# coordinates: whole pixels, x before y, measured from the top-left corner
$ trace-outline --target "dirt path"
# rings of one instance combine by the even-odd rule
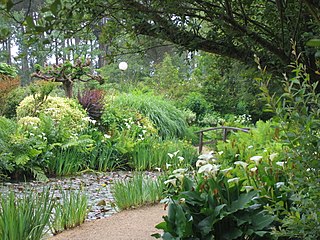
[[[147,240],[156,239],[149,235],[160,231],[153,226],[163,221],[162,217],[168,213],[163,209],[163,205],[159,205],[143,207],[138,209],[124,211],[115,214],[107,218],[85,223],[75,229],[67,230],[49,239],[51,240]]]

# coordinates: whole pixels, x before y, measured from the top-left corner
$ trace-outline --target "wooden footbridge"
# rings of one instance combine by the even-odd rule
[[[224,141],[228,140],[227,139],[228,132],[233,131],[240,131],[248,133],[250,130],[250,128],[241,128],[225,126],[220,126],[222,127],[215,127],[204,129],[196,132],[194,132],[199,134],[199,153],[202,153],[203,147],[206,144],[211,144],[216,142],[214,141],[208,141],[204,142],[204,134],[205,132],[214,131],[222,131],[222,140]]]

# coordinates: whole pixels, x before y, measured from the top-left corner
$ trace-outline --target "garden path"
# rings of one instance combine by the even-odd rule
[[[158,204],[153,206],[145,206],[141,208],[119,212],[107,218],[87,222],[76,228],[65,231],[55,236],[50,238],[50,240],[141,240],[156,239],[150,236],[150,235],[154,233],[162,233],[154,227],[163,220],[162,217],[168,213],[164,209],[164,205]]]

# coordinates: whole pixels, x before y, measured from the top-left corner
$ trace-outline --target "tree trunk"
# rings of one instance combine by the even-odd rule
[[[71,80],[67,80],[63,82],[63,86],[65,91],[66,97],[71,98],[72,98],[73,94],[73,82]]]

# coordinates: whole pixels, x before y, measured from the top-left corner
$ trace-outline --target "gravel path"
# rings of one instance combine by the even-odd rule
[[[150,236],[150,235],[154,233],[162,233],[154,227],[159,223],[163,221],[162,216],[166,215],[167,211],[164,210],[163,205],[158,204],[153,206],[147,206],[137,209],[124,211],[115,214],[107,218],[97,220],[84,223],[79,227],[63,232],[49,239],[52,240],[147,240],[156,239]]]

